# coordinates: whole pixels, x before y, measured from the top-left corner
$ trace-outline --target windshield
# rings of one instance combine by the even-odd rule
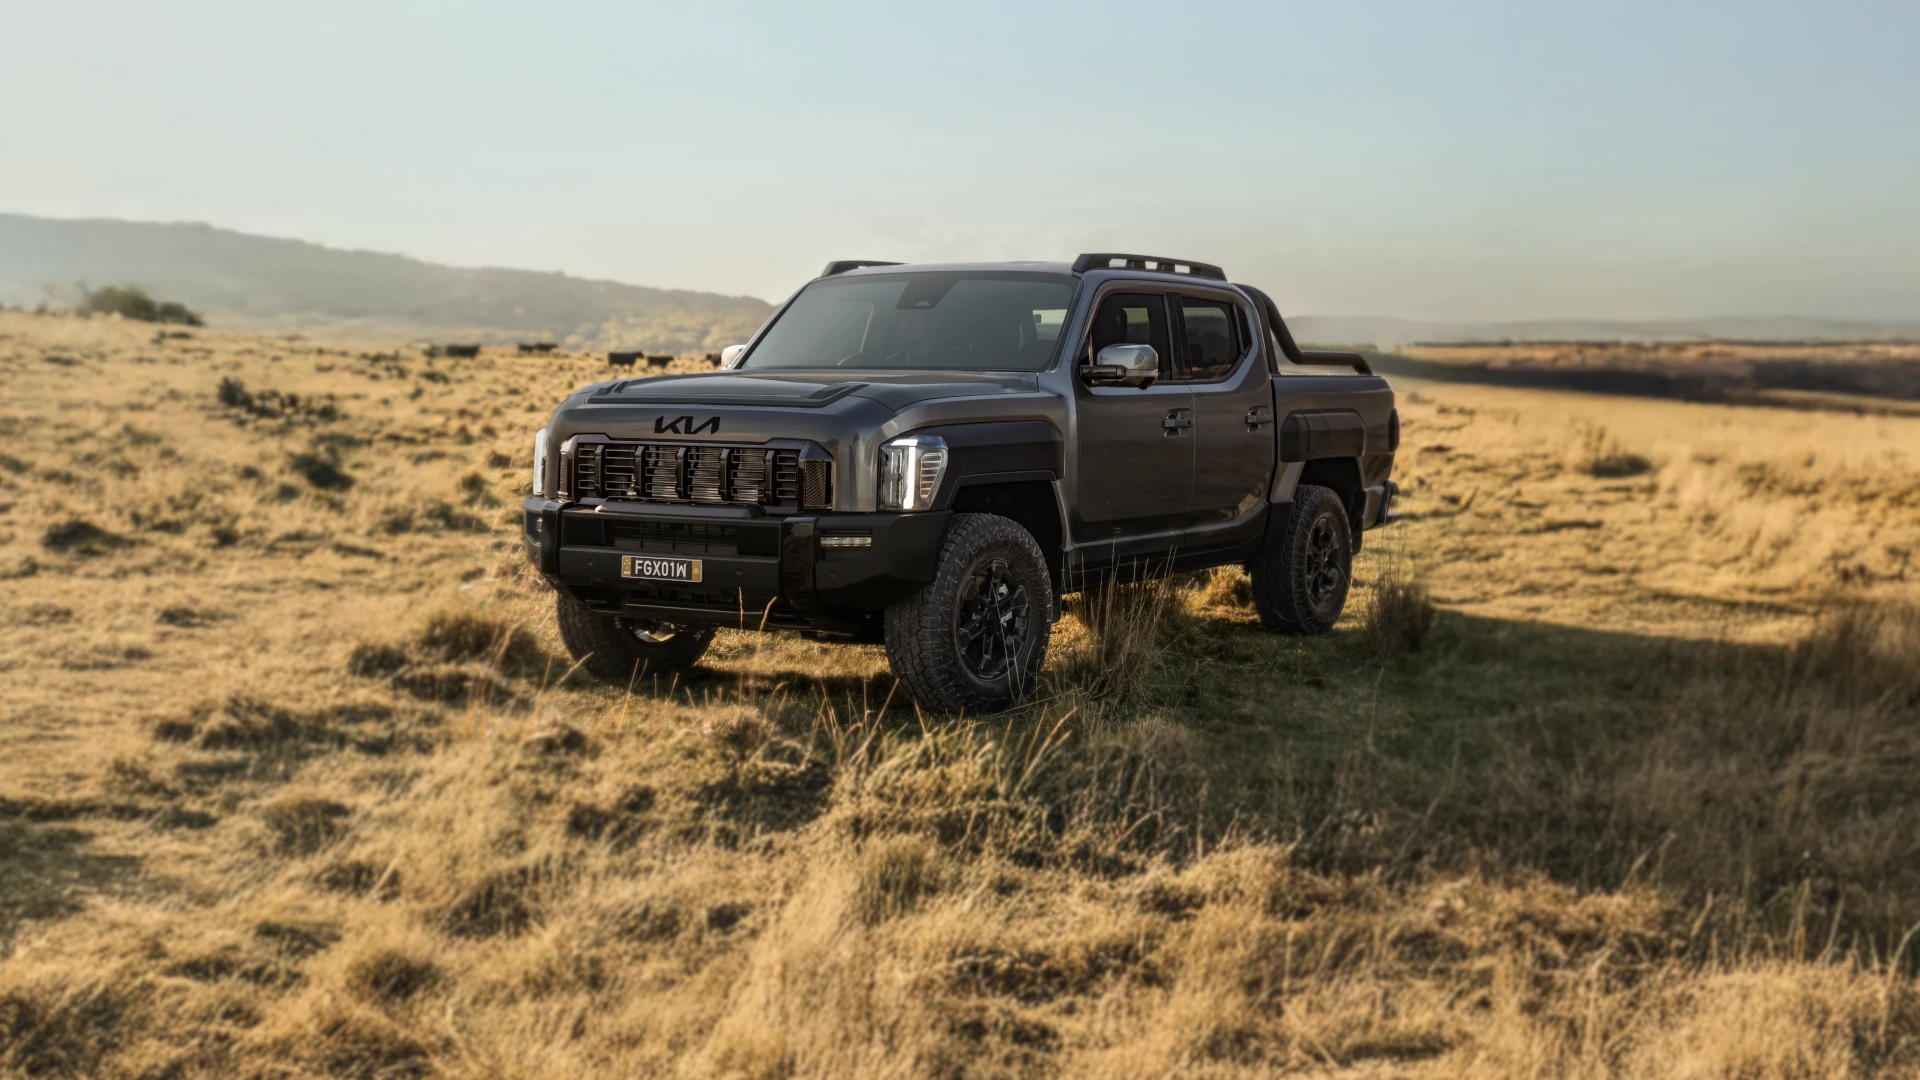
[[[982,271],[930,271],[824,280],[809,285],[766,332],[742,363],[743,368],[810,368],[1039,371],[1051,361],[1076,280],[1061,274]]]

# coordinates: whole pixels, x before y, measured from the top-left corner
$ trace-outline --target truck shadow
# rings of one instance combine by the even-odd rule
[[[1540,876],[1583,889],[1613,890],[1629,880],[1660,884],[1688,896],[1733,898],[1761,910],[1793,902],[1872,933],[1920,919],[1920,806],[1910,797],[1911,767],[1920,750],[1920,663],[1869,670],[1844,651],[1671,637],[1443,612],[1418,649],[1384,649],[1355,627],[1319,639],[1268,635],[1249,619],[1202,619],[1161,643],[1160,669],[1131,702],[1068,693],[1046,704],[968,720],[1009,747],[1075,708],[1096,716],[1054,761],[1059,806],[1126,819],[1147,813],[1178,821],[1211,846],[1230,836],[1282,842],[1305,866],[1344,873],[1420,874],[1440,865]],[[894,688],[890,675],[823,674],[765,661],[751,674],[713,670],[707,677],[748,697],[784,694],[797,724],[830,707],[842,723],[866,717],[903,735],[955,721],[918,714]],[[1136,786],[1104,797],[1089,787],[1123,774]]]

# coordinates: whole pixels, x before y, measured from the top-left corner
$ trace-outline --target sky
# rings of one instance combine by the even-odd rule
[[[1371,314],[1447,320],[1784,314],[1888,319],[1920,315],[1920,2],[1590,2],[948,3],[497,3],[0,0],[0,212],[194,222],[464,265],[507,266],[780,299],[837,257],[917,261],[1068,259],[1080,251],[1130,251],[1215,262],[1300,314]]]

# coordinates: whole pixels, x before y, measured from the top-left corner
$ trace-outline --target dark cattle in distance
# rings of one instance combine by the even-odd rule
[[[522,354],[544,354],[553,352],[556,346],[553,342],[526,343],[517,343],[517,350]]]
[[[644,354],[640,352],[628,351],[616,351],[608,353],[608,362],[610,366],[623,367],[632,367]]]
[[[646,361],[650,367],[663,368],[669,365],[675,358],[671,355],[646,355]]]

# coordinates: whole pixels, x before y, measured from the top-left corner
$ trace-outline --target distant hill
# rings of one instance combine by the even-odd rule
[[[773,310],[761,299],[651,288],[524,270],[453,268],[395,255],[337,249],[294,240],[260,237],[204,225],[53,219],[0,213],[0,303],[30,306],[52,297],[56,303],[77,300],[77,285],[132,284],[205,313],[215,325],[257,330],[487,341],[549,339],[584,348],[616,347],[661,352],[713,351],[747,338]]]
[[[1355,344],[1389,349],[1416,343],[1580,341],[1672,341],[1706,339],[1753,341],[1854,340],[1920,340],[1920,321],[1887,321],[1832,319],[1792,316],[1736,316],[1665,320],[1616,320],[1574,319],[1463,323],[1417,320],[1379,316],[1299,316],[1286,319],[1294,335],[1299,341],[1320,344]]]
[[[53,219],[0,213],[0,304],[33,305],[52,296],[58,303],[77,300],[77,285],[132,284],[205,313],[217,325],[270,331],[473,340],[493,343],[541,338],[584,348],[612,347],[664,352],[712,351],[747,338],[773,311],[758,298],[643,287],[525,270],[454,268],[396,255],[338,249],[294,240],[261,237],[199,224]],[[1454,323],[1368,316],[1290,316],[1295,336],[1305,342],[1391,348],[1416,342],[1736,339],[1749,340],[1920,338],[1920,324],[1776,316],[1644,321],[1566,319],[1497,323]]]

